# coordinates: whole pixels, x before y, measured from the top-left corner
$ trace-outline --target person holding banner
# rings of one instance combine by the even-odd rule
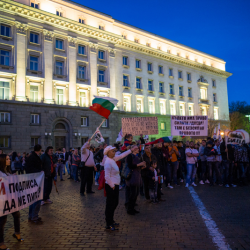
[[[0,177],[6,177],[11,175],[10,168],[7,167],[10,166],[10,158],[9,156],[5,154],[1,154],[0,157]],[[17,211],[13,213],[12,214],[12,215],[14,219],[14,224],[15,232],[13,235],[13,237],[17,239],[20,242],[25,241],[21,238],[20,233],[20,213],[21,212]],[[7,221],[7,215],[3,215],[5,216],[0,217],[0,250],[3,249],[7,250],[8,249],[4,243],[4,228]]]

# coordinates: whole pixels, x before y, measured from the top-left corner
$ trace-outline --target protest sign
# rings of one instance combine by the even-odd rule
[[[234,131],[226,130],[225,133],[226,143],[229,144],[242,144],[249,143],[249,135],[245,130],[239,129]]]
[[[0,217],[20,210],[25,208],[31,205],[35,202],[43,199],[44,177],[44,172],[29,174],[19,175],[13,175],[4,177],[0,177]]]
[[[171,116],[171,135],[174,136],[207,136],[208,130],[208,117],[206,116]]]
[[[142,134],[145,135],[149,135],[158,134],[158,121],[157,117],[134,117],[130,118],[122,118],[122,129],[123,135],[127,134],[138,135]]]
[[[95,141],[98,143],[103,143],[105,141],[100,131],[97,129],[96,132],[95,137]]]

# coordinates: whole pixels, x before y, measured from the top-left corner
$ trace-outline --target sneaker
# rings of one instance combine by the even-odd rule
[[[237,185],[231,184],[232,187],[237,187]]]
[[[196,187],[197,185],[193,182],[191,185]]]
[[[206,180],[205,182],[206,184],[210,184],[209,180]]]
[[[173,189],[173,186],[169,185],[167,187],[171,189]]]
[[[100,184],[97,182],[95,182],[95,185],[98,186]]]
[[[45,202],[45,203],[52,204],[53,202],[49,199],[48,198]]]
[[[182,179],[179,181],[182,183],[185,181]]]
[[[199,184],[203,185],[204,183],[202,179],[199,183]]]
[[[45,205],[45,202],[43,201],[41,201],[41,206]]]
[[[231,187],[227,184],[224,186],[227,188]]]
[[[188,182],[185,186],[185,187],[189,187],[189,186]]]

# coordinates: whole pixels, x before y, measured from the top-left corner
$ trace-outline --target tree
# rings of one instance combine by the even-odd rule
[[[229,111],[230,113],[237,112],[241,113],[242,114],[250,114],[250,105],[246,104],[248,103],[244,101],[240,102],[242,101],[238,101],[236,102],[231,102],[229,105]]]
[[[242,129],[248,132],[249,134],[250,132],[250,124],[248,118],[245,117],[245,114],[238,112],[233,112],[231,113],[230,114],[230,119],[231,123],[230,126],[231,130]]]

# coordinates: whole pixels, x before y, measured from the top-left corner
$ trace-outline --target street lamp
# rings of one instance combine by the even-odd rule
[[[245,117],[248,117],[250,123],[250,115],[245,115]]]
[[[222,137],[224,134],[224,132],[219,133],[221,134]]]

